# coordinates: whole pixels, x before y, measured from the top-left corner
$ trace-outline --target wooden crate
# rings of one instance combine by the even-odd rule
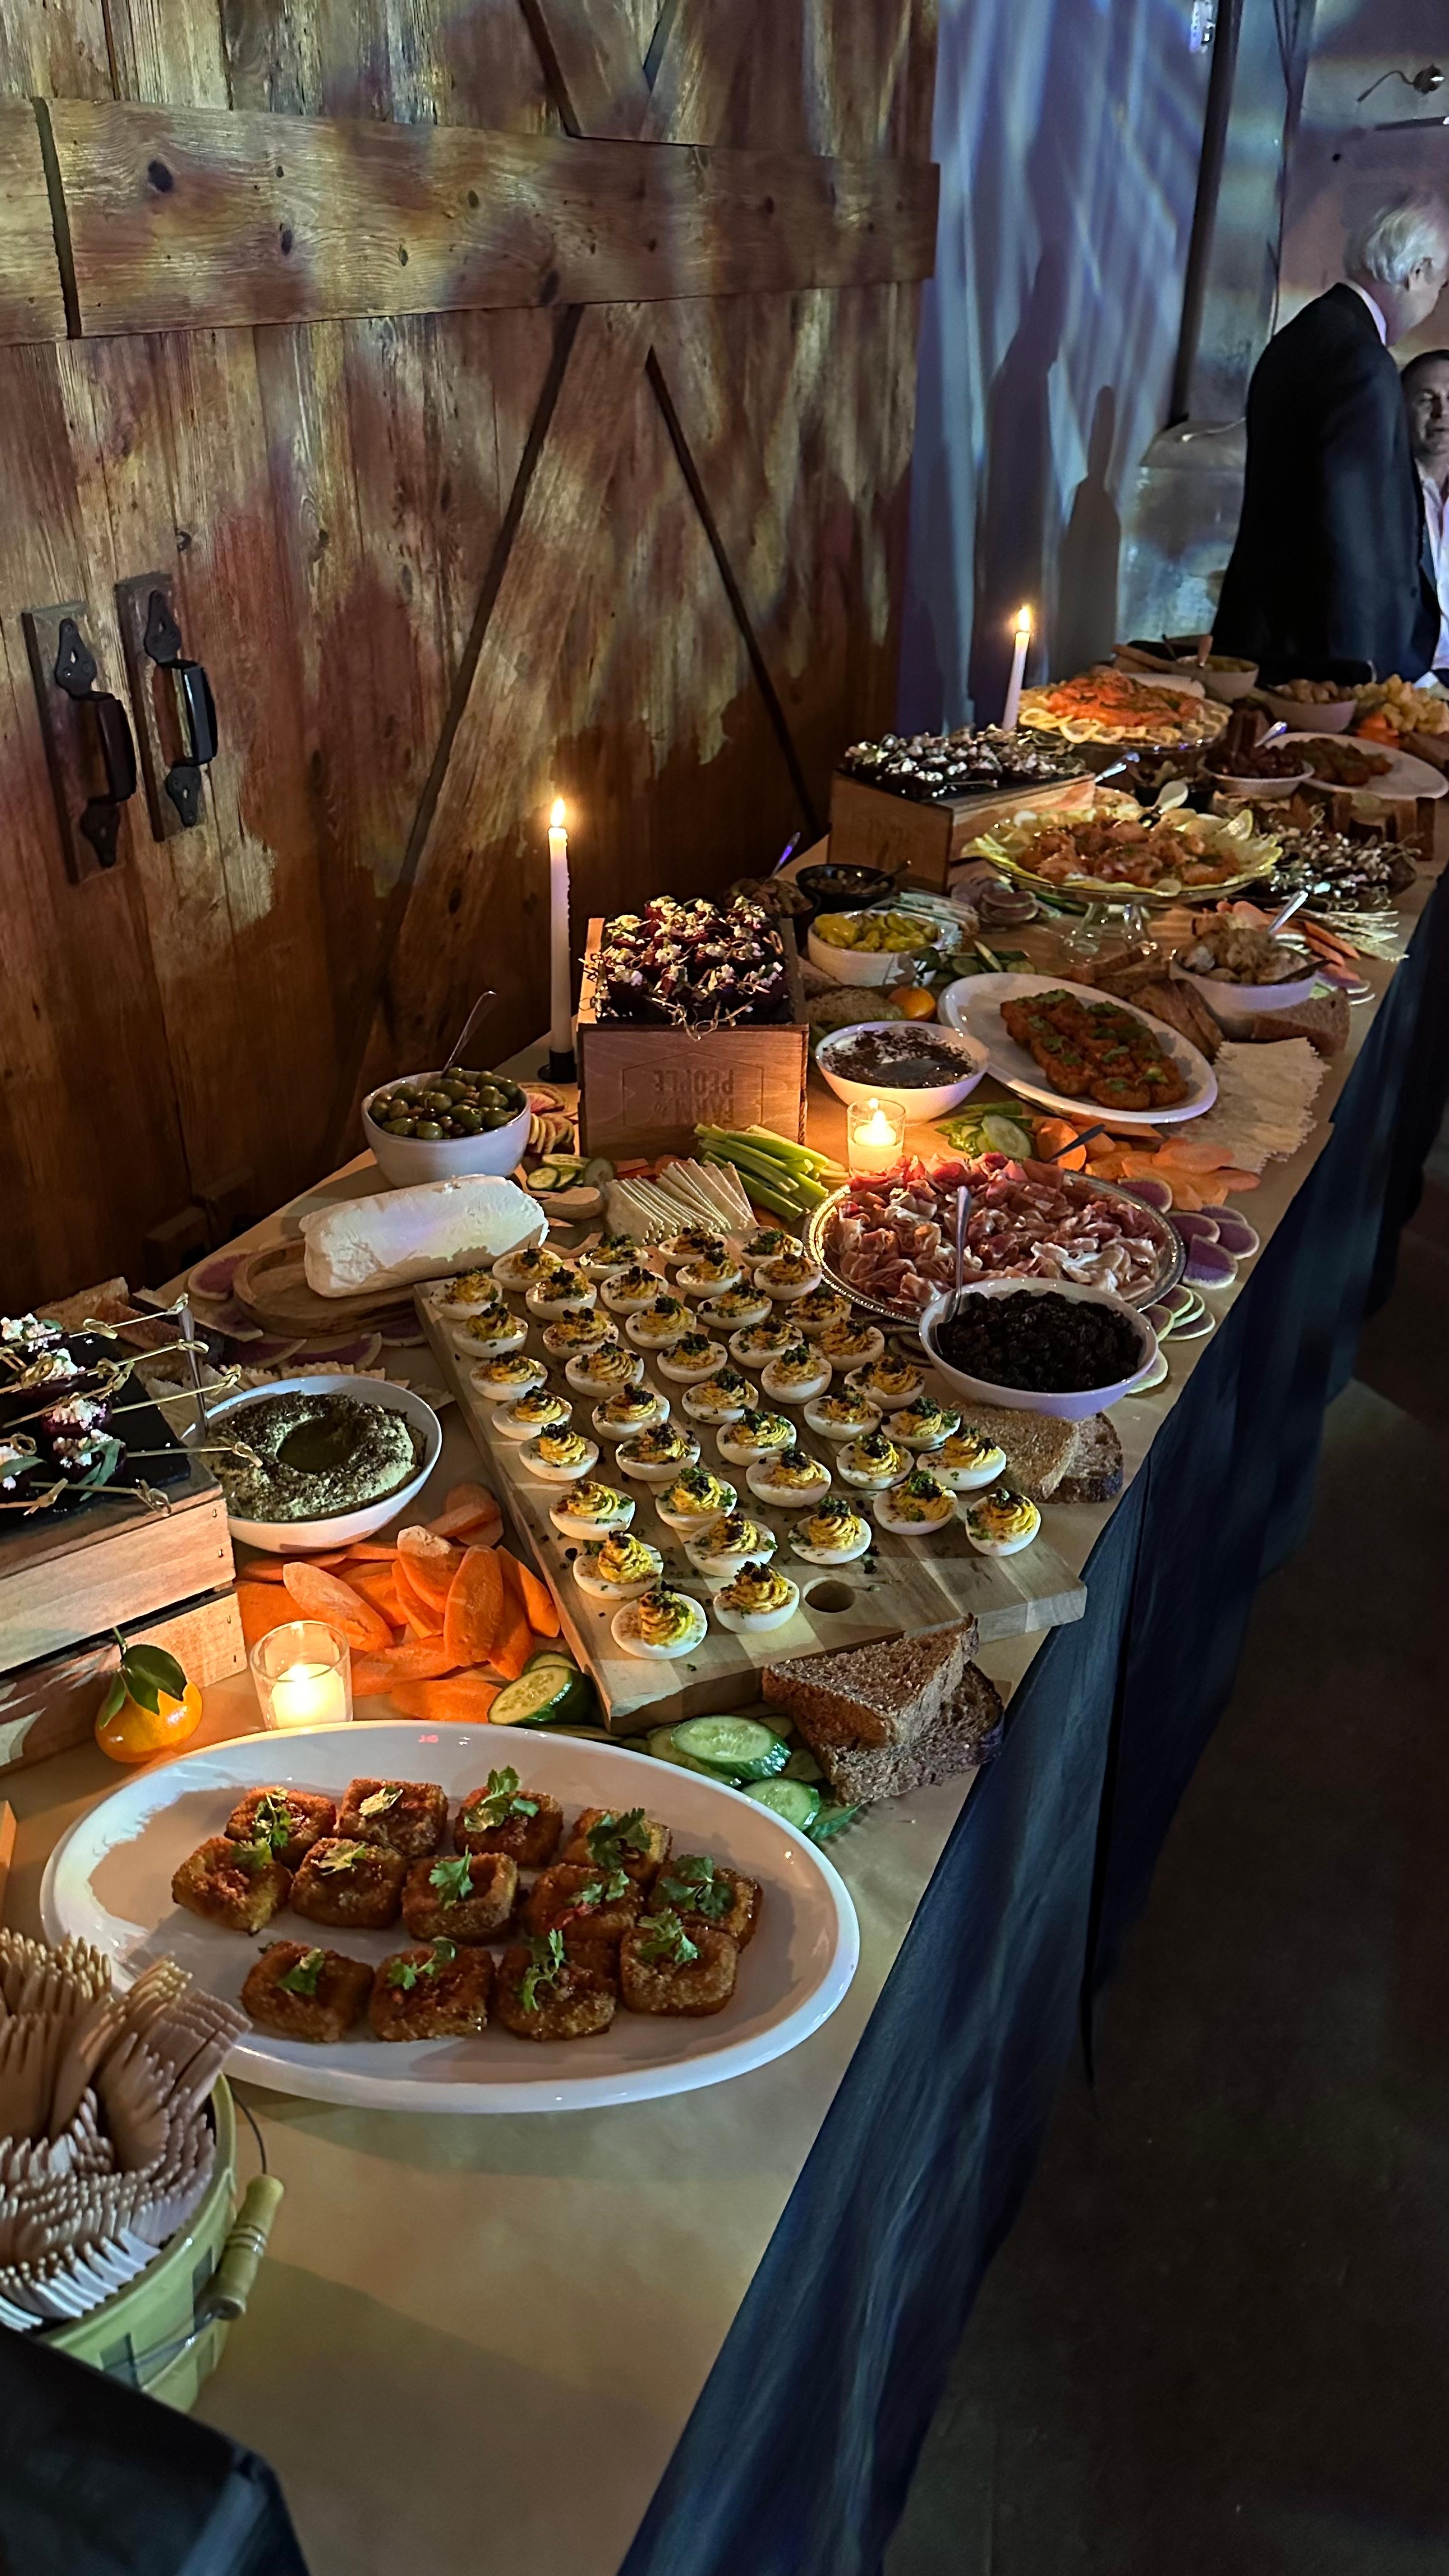
[[[597,1008],[598,964],[604,922],[590,920],[577,1028],[581,1150],[614,1158],[695,1152],[695,1128],[701,1122],[731,1129],[758,1123],[803,1142],[808,1048],[797,954],[788,936],[783,946],[795,1013],[791,1023],[777,1026],[745,1026],[700,1032],[599,1018]]]
[[[117,1667],[120,1651],[113,1636],[106,1633],[0,1677],[0,1772],[21,1767],[90,1738],[106,1681]],[[227,1589],[123,1627],[126,1643],[158,1645],[177,1657],[190,1680],[203,1689],[245,1669],[246,1650],[235,1592]]]
[[[832,779],[829,854],[832,861],[883,869],[921,887],[948,892],[952,870],[965,863],[967,849],[977,835],[1022,810],[1083,802],[1094,790],[1094,780],[1085,778],[1000,794],[966,796],[920,804],[839,772]]]
[[[234,1564],[223,1493],[204,1462],[190,1459],[185,1480],[169,1487],[167,1508],[143,1511],[132,1504],[101,1500],[69,1518],[6,1530],[0,1542],[0,1674],[9,1673],[118,1626],[123,1627],[232,1582]]]
[[[610,1631],[615,1608],[583,1596],[571,1575],[577,1545],[557,1534],[547,1514],[559,1491],[527,1476],[516,1444],[495,1435],[491,1408],[472,1389],[468,1370],[422,1290],[416,1302],[429,1341],[478,1441],[512,1546],[543,1573],[558,1600],[565,1639],[597,1687],[605,1727],[624,1736],[672,1719],[741,1707],[758,1696],[759,1669],[778,1658],[870,1644],[975,1615],[983,1643],[1075,1621],[1085,1610],[1085,1588],[1043,1537],[1017,1556],[990,1559],[973,1552],[959,1524],[930,1544],[879,1533],[871,1572],[862,1563],[837,1569],[810,1568],[784,1544],[788,1513],[766,1514],[782,1541],[779,1559],[801,1586],[801,1613],[779,1630],[747,1638],[712,1625],[698,1650],[676,1661],[641,1660],[618,1649]],[[680,1536],[656,1520],[649,1488],[630,1486],[636,1500],[635,1530],[662,1550],[668,1578],[700,1598],[705,1588],[685,1558]],[[703,1463],[718,1464],[712,1437],[703,1425],[688,1424],[700,1436]],[[590,1400],[574,1396],[575,1422],[587,1432]],[[530,1326],[528,1350],[549,1365],[536,1325]],[[721,1466],[747,1501],[744,1472]],[[683,1390],[663,1379],[648,1379],[674,1400]],[[553,1365],[549,1382],[568,1394],[562,1369]],[[805,1446],[828,1455],[827,1446],[806,1432]],[[610,1475],[607,1450],[596,1473]]]

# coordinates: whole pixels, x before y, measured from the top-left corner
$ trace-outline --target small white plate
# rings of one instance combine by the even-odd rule
[[[1368,737],[1350,735],[1347,739],[1367,753],[1388,759],[1389,769],[1344,792],[1392,801],[1442,798],[1449,790],[1449,778],[1431,763]],[[1283,738],[1289,743],[1308,742],[1323,737],[1296,733]]]
[[[1217,1080],[1204,1056],[1167,1024],[1129,1004],[1119,1005],[1150,1030],[1190,1087],[1187,1099],[1173,1107],[1133,1111],[1105,1107],[1088,1097],[1059,1094],[1046,1083],[1032,1054],[1010,1037],[1000,1014],[1004,1002],[1050,991],[1064,991],[1085,1004],[1100,1004],[1108,998],[1103,992],[1049,976],[1004,973],[962,978],[948,987],[938,1003],[939,1014],[948,1024],[980,1040],[987,1049],[990,1072],[1027,1100],[1077,1119],[1090,1119],[1116,1130],[1183,1123],[1205,1112],[1217,1097]]]
[[[511,2112],[595,2108],[697,2089],[750,2070],[792,2050],[831,2015],[850,1985],[858,1959],[858,1928],[850,1896],[828,1858],[766,1809],[730,1788],[611,1746],[535,1730],[511,1730],[505,1751],[522,1778],[557,1796],[570,1814],[588,1805],[644,1805],[672,1826],[676,1851],[703,1850],[762,1883],[761,1927],[742,1955],[737,1992],[721,2015],[692,2021],[618,2013],[608,2033],[576,2043],[523,2043],[493,2025],[480,2038],[382,2044],[365,2033],[317,2048],[255,2031],[231,2053],[231,2075],[309,2098],[417,2112]],[[131,1778],[76,1821],[52,1854],[41,1890],[46,1937],[86,1939],[107,1954],[123,1991],[156,1956],[174,1955],[204,1990],[234,2000],[264,1941],[313,1935],[285,1909],[254,1943],[172,1905],[171,1874],[197,1843],[217,1831],[245,1791],[272,1781],[337,1797],[355,1774],[437,1780],[456,1803],[499,1763],[499,1730],[382,1721],[314,1731],[253,1736],[196,1752]],[[408,1943],[399,1925],[385,1932],[328,1932],[329,1944],[375,1963]]]

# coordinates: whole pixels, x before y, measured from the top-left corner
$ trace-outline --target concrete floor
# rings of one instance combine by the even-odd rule
[[[1440,1139],[1390,1302],[1365,1332],[1358,1377],[1331,1411],[1311,1540],[1261,1591],[1233,1699],[1181,1809],[1119,1979],[1104,2004],[1096,2099],[1071,2076],[1024,2214],[983,2286],[887,2565],[896,2576],[1449,2576],[1449,1656],[1449,1147]]]

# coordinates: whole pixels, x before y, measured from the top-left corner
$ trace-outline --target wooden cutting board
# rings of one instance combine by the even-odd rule
[[[362,1332],[382,1330],[392,1323],[412,1323],[412,1306],[408,1291],[395,1290],[345,1297],[321,1297],[306,1284],[303,1245],[291,1241],[268,1246],[243,1256],[232,1279],[231,1294],[252,1318],[272,1333],[305,1336],[316,1340],[344,1338]]]
[[[744,1706],[758,1697],[758,1670],[779,1658],[869,1644],[975,1615],[982,1643],[1076,1621],[1086,1609],[1086,1590],[1043,1536],[1015,1557],[983,1557],[971,1549],[960,1523],[928,1543],[880,1532],[868,1572],[865,1561],[839,1569],[810,1567],[788,1545],[789,1512],[771,1511],[748,1495],[743,1472],[720,1460],[710,1428],[690,1421],[677,1400],[684,1390],[646,1369],[646,1381],[671,1398],[675,1416],[701,1439],[701,1460],[738,1485],[742,1504],[771,1524],[780,1543],[777,1561],[801,1585],[801,1609],[787,1625],[748,1638],[712,1625],[698,1650],[675,1661],[644,1660],[627,1654],[614,1643],[610,1625],[617,1607],[587,1599],[571,1577],[576,1544],[558,1535],[548,1515],[561,1489],[528,1477],[517,1445],[492,1432],[493,1409],[471,1387],[468,1361],[457,1352],[423,1288],[416,1307],[432,1348],[474,1432],[514,1545],[521,1547],[554,1588],[568,1644],[596,1683],[606,1725],[615,1733],[634,1734],[655,1723]],[[595,1475],[619,1483],[637,1502],[633,1530],[663,1552],[668,1580],[702,1601],[709,1591],[684,1555],[682,1537],[657,1519],[650,1488],[613,1478],[606,1446]],[[574,1426],[590,1437],[591,1399],[574,1394],[530,1323],[528,1350],[550,1369],[550,1385],[574,1404]],[[828,1460],[833,1451],[802,1426],[802,1446]]]

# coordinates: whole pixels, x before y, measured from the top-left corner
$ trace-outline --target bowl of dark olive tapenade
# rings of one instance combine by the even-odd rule
[[[394,1520],[419,1494],[441,1453],[442,1428],[431,1406],[410,1388],[386,1381],[320,1373],[275,1381],[208,1404],[208,1429],[188,1436],[188,1445],[204,1442],[208,1461],[225,1491],[231,1535],[254,1547],[273,1553],[303,1552],[354,1543]]]
[[[823,1037],[816,1050],[816,1066],[833,1092],[845,1102],[885,1097],[904,1106],[910,1123],[924,1123],[955,1110],[981,1080],[988,1062],[986,1047],[974,1038],[934,1023],[891,1021],[852,1025]]]
[[[1110,1291],[1056,1280],[996,1279],[938,1295],[922,1318],[919,1335],[929,1355],[958,1396],[970,1401],[1080,1420],[1115,1403],[1149,1375],[1157,1359],[1157,1338],[1143,1316]]]

